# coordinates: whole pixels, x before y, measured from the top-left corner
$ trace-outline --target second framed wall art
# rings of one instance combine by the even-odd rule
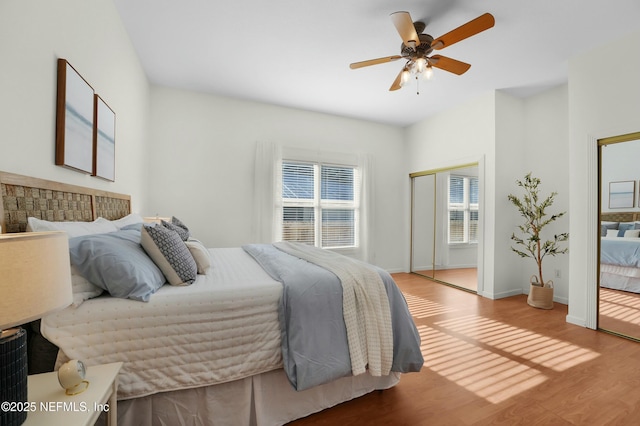
[[[93,175],[111,181],[115,181],[115,113],[96,93],[95,101],[94,152],[93,171]]]
[[[100,96],[95,93],[91,85],[64,59],[60,58],[57,63],[58,78],[57,82],[56,123],[56,145],[55,164],[115,182],[115,113]]]

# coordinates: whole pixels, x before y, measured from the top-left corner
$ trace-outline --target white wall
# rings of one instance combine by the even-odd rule
[[[598,228],[597,219],[597,164],[596,147],[597,139],[640,131],[640,78],[640,32],[634,32],[626,37],[573,58],[569,63],[569,135],[570,139],[569,164],[571,176],[570,185],[570,208],[571,214],[569,310],[567,321],[595,328],[596,298],[596,273]],[[617,59],[609,66],[599,66],[604,51],[608,57]]]
[[[0,4],[0,55],[2,62],[0,75],[0,170],[117,192],[132,194],[134,210],[143,205],[145,163],[142,155],[145,149],[148,84],[139,62],[112,1],[108,0],[94,0],[89,2],[82,0],[32,0],[28,1],[2,0]],[[116,113],[116,183],[108,182],[55,165],[55,116],[57,61],[58,57],[67,59]]]
[[[570,192],[569,183],[571,177],[568,165],[569,152],[568,99],[568,86],[565,84],[524,100],[524,142],[523,150],[525,171],[541,179],[541,195],[545,196],[554,191],[558,193],[548,213],[568,212],[567,214],[543,230],[545,239],[551,239],[553,235],[569,231],[571,216],[569,209]],[[569,254],[547,257],[543,261],[544,280],[553,280],[555,288],[554,299],[564,304],[568,304],[569,282]],[[531,267],[532,259],[525,259],[527,266],[522,273],[522,281],[528,283],[530,277],[536,270]],[[564,243],[561,247],[569,247],[569,243]],[[555,270],[558,270],[560,277],[556,277]]]
[[[236,246],[253,242],[251,222],[252,218],[255,150],[257,141],[271,141],[280,143],[287,147],[333,152],[370,154],[374,161],[374,246],[370,261],[388,270],[399,271],[404,269],[403,249],[406,241],[403,231],[406,206],[401,189],[405,186],[407,177],[403,173],[402,132],[400,128],[363,121],[190,92],[158,87],[153,87],[151,93],[151,109],[150,132],[152,147],[147,156],[150,168],[149,209],[145,214],[175,215],[183,220],[206,245],[214,247]]]
[[[499,298],[527,292],[529,279],[526,272],[531,266],[531,259],[520,259],[511,249],[512,242],[510,237],[521,220],[514,208],[508,200],[508,194],[513,193],[516,189],[515,181],[522,178],[526,173],[528,167],[524,163],[526,157],[524,151],[524,101],[499,91],[496,94],[495,143],[495,160],[494,183],[493,218],[494,233],[487,236],[495,238],[493,245],[494,251],[488,251],[488,260],[492,260],[495,272],[493,297]],[[494,257],[490,259],[492,253]]]

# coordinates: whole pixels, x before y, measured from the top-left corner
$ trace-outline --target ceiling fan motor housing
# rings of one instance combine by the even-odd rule
[[[425,57],[429,55],[434,49],[430,47],[433,41],[433,37],[427,34],[420,34],[418,35],[420,42],[419,46],[413,47],[404,46],[404,42],[401,46],[401,57],[414,60],[421,57]]]

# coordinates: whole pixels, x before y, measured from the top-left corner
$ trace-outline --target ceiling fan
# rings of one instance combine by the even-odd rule
[[[406,58],[406,63],[394,81],[389,90],[394,91],[399,89],[410,80],[413,74],[417,79],[421,76],[427,79],[431,78],[433,71],[432,66],[459,75],[465,73],[471,65],[454,59],[439,55],[428,56],[435,50],[439,50],[493,27],[495,23],[495,19],[490,13],[486,13],[435,39],[430,35],[422,33],[427,25],[419,21],[413,22],[409,12],[399,11],[390,15],[392,21],[403,41],[400,55],[396,55],[358,62],[350,64],[351,70]]]

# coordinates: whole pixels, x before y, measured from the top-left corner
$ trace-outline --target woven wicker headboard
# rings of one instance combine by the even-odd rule
[[[0,225],[4,233],[22,232],[26,230],[28,216],[51,221],[91,221],[100,216],[110,220],[118,219],[125,216],[131,212],[131,199],[130,195],[121,194],[14,174],[0,171],[0,183],[2,198],[0,206]]]
[[[640,211],[633,212],[601,212],[600,217],[601,221],[622,222],[629,222],[640,221]]]

